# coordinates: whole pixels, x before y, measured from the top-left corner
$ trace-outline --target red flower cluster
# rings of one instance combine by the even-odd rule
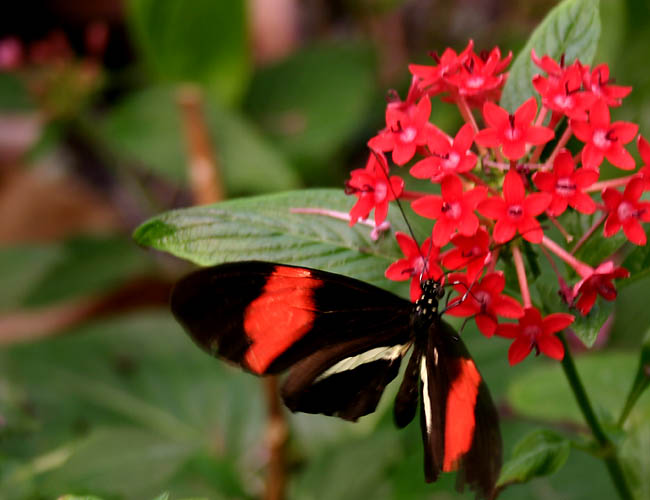
[[[533,77],[533,85],[541,99],[541,110],[533,95],[511,113],[497,104],[512,54],[502,58],[498,48],[478,56],[471,41],[461,53],[446,49],[433,66],[409,65],[413,78],[406,100],[400,100],[395,92],[386,109],[386,126],[367,142],[371,152],[367,168],[353,171],[347,190],[359,198],[350,214],[353,223],[375,209],[375,221],[380,224],[386,217],[388,203],[399,197],[410,202],[414,213],[434,221],[431,236],[420,246],[409,236],[397,232],[397,240],[405,257],[389,266],[385,275],[392,280],[411,280],[410,296],[414,300],[420,295],[419,284],[423,279],[443,277],[443,268],[454,273],[446,278],[458,294],[449,304],[450,315],[474,318],[480,331],[487,336],[495,335],[514,339],[508,356],[512,365],[524,359],[533,349],[560,360],[565,350],[555,334],[573,322],[574,315],[554,312],[544,317],[531,301],[518,235],[529,243],[544,246],[543,258],[551,259],[553,254],[575,270],[581,280],[570,287],[552,262],[558,276],[558,286],[569,307],[575,307],[582,315],[588,314],[598,295],[609,301],[617,296],[612,280],[629,276],[627,271],[610,261],[589,265],[562,248],[545,234],[550,226],[539,221],[548,220],[568,236],[559,218],[572,210],[582,214],[602,213],[595,224],[604,224],[604,232],[591,227],[580,242],[593,237],[611,237],[621,229],[629,241],[642,246],[647,242],[642,222],[650,222],[650,202],[640,201],[643,192],[650,189],[650,144],[640,136],[636,145],[646,166],[630,176],[599,182],[601,163],[606,159],[621,170],[635,170],[635,160],[625,147],[638,135],[637,124],[612,120],[610,108],[619,106],[632,88],[612,85],[607,64],[591,68],[577,60],[570,64],[532,53],[533,62],[545,73]],[[441,94],[443,101],[455,103],[466,123],[454,134],[448,134],[429,122],[432,97]],[[395,166],[409,166],[410,175],[439,187],[433,193],[404,191],[403,176],[390,176],[385,153],[390,152]],[[521,292],[520,299],[505,293],[505,272],[496,270],[501,255],[512,255]],[[581,149],[571,152],[566,146],[575,134]],[[499,322],[502,317],[519,323]],[[478,118],[472,108],[481,109]],[[592,198],[599,191],[601,200]]]

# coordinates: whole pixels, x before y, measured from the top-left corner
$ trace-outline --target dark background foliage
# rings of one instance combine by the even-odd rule
[[[143,250],[131,241],[135,226],[160,212],[193,203],[187,164],[196,159],[182,99],[198,91],[212,156],[218,165],[225,199],[323,185],[340,188],[350,169],[364,165],[367,139],[383,126],[384,97],[389,87],[403,92],[409,83],[408,62],[426,63],[428,51],[461,50],[472,37],[478,49],[519,50],[555,2],[402,0],[271,1],[147,0],[82,2],[55,0],[10,2],[0,15],[0,39],[13,36],[23,47],[23,64],[0,72],[0,474],[0,499],[50,499],[67,493],[96,495],[104,499],[153,498],[167,490],[172,498],[256,498],[263,489],[267,459],[266,412],[261,382],[204,355],[188,340],[165,307],[171,283],[190,268],[185,262]],[[463,334],[501,409],[506,458],[518,447],[519,464],[546,476],[505,490],[500,499],[612,498],[615,494],[601,462],[583,451],[585,427],[557,364],[533,358],[512,369],[506,362],[507,341],[485,339],[469,326]],[[453,474],[430,486],[423,482],[421,439],[416,424],[398,432],[391,422],[391,387],[377,412],[352,425],[322,416],[290,415],[288,498],[322,499],[367,498],[455,498]],[[582,353],[577,363],[600,414],[613,423],[634,377],[640,344],[650,321],[647,278],[623,285],[615,312],[590,353]],[[614,118],[639,122],[641,132],[650,136],[649,4],[639,0],[601,0],[602,30],[594,62],[607,62],[618,83],[635,87]],[[631,416],[622,450],[637,492],[650,496],[649,432],[650,402],[645,394]],[[455,107],[435,103],[432,120],[451,131],[461,123]],[[386,257],[370,255],[366,279],[379,283]],[[62,37],[70,45],[62,53],[52,49]],[[515,462],[509,477],[523,479]],[[633,264],[641,271],[647,263],[638,256]],[[251,232],[264,223],[250,219]],[[554,430],[529,434],[541,425]],[[341,199],[339,209],[349,209],[349,200]],[[296,222],[296,231],[312,231]],[[343,259],[339,272],[350,272]],[[290,197],[279,201],[293,207]]]

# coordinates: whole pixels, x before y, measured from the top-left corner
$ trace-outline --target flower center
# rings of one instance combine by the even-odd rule
[[[465,86],[469,88],[473,88],[474,89],[479,88],[484,85],[485,80],[483,77],[479,76],[475,76],[468,78],[465,83]]]
[[[538,325],[527,325],[523,330],[523,334],[533,341],[542,333],[541,327]]]
[[[405,143],[409,143],[411,142],[416,138],[417,134],[417,129],[414,127],[410,126],[410,127],[405,128],[399,136],[401,141]]]
[[[509,128],[504,131],[504,135],[506,139],[512,141],[516,141],[520,139],[521,137],[521,131],[516,128],[512,127],[510,128]]]
[[[522,218],[523,214],[523,207],[520,205],[510,205],[507,212],[508,216],[512,219],[516,221],[517,221]]]
[[[632,217],[636,217],[636,211],[634,206],[628,202],[624,201],[619,204],[617,210],[617,214],[620,221],[624,221]]]
[[[444,202],[442,208],[442,212],[445,213],[446,217],[452,219],[457,219],[461,217],[462,211],[462,205],[458,202],[451,202],[453,203]]]
[[[574,105],[574,100],[572,96],[559,94],[554,97],[553,101],[556,106],[562,109],[571,109]]]
[[[572,182],[570,178],[562,178],[557,180],[556,185],[556,193],[564,197],[569,197],[574,195],[576,190],[576,185]]]
[[[604,150],[609,148],[611,144],[611,141],[608,136],[608,131],[601,129],[597,129],[593,134],[592,141],[594,145],[600,149]]]
[[[443,168],[451,170],[455,169],[458,165],[460,161],[460,156],[457,152],[453,151],[448,154],[448,156],[446,159],[442,161]]]
[[[473,294],[474,299],[478,304],[483,312],[487,310],[489,307],[492,299],[491,295],[487,292],[480,290]]]
[[[376,203],[379,203],[385,200],[386,197],[388,192],[388,188],[386,184],[380,182],[375,185],[374,192],[374,198]]]

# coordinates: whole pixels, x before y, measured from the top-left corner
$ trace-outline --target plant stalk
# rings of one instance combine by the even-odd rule
[[[572,391],[585,420],[598,444],[604,461],[613,483],[621,500],[633,500],[634,498],[625,478],[622,466],[618,456],[616,447],[606,434],[597,418],[583,384],[577,371],[571,354],[569,345],[563,333],[561,331],[558,336],[562,342],[565,350],[562,366]]]

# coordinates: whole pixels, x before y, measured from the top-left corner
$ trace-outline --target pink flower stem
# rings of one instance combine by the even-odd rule
[[[548,111],[548,109],[546,106],[542,105],[542,106],[539,113],[537,118],[534,123],[534,126],[541,126],[545,118]]]
[[[567,242],[567,243],[571,243],[573,241],[573,237],[561,224],[555,217],[549,216],[549,219],[554,226],[558,229]]]
[[[461,174],[465,179],[472,182],[476,185],[483,186],[487,187],[489,192],[494,195],[498,195],[500,193],[495,188],[489,185],[482,179],[474,174],[470,172],[466,172]]]
[[[466,122],[470,124],[475,134],[479,133],[479,129],[475,118],[464,96],[456,95],[456,103],[460,113],[463,118]],[[477,144],[478,149],[481,156],[487,155],[487,151],[484,147]]]
[[[608,213],[606,213],[601,216],[583,236],[579,240],[571,251],[571,254],[574,255],[581,247],[595,232],[602,224],[606,219],[608,217]]]
[[[555,262],[547,249],[542,246],[540,248],[545,256],[549,262],[553,270],[556,275],[560,289],[560,294],[566,304],[570,305],[573,301],[573,291],[567,284],[556,265]]]
[[[607,188],[613,188],[625,185],[633,178],[637,177],[636,173],[635,175],[626,176],[599,182],[594,183],[583,191],[588,192],[592,192],[601,191]]]
[[[552,240],[546,236],[543,236],[542,245],[544,246],[562,260],[573,268],[583,278],[590,276],[593,272],[593,268],[576,258],[558,245]]]
[[[544,169],[551,169],[553,165],[554,160],[557,155],[561,150],[568,142],[572,135],[572,131],[571,127],[567,125],[567,127],[562,135],[559,140],[551,154],[545,163]]]
[[[306,208],[290,208],[288,212],[296,214],[308,214],[321,215],[349,222],[351,219],[349,213],[337,211],[329,209],[305,207]],[[376,241],[382,233],[390,229],[390,222],[387,220],[378,225],[372,219],[360,219],[356,222],[371,227],[372,229],[370,236],[373,241]]]
[[[411,200],[416,200],[421,198],[430,194],[430,193],[419,192],[415,191],[406,191],[406,190],[401,193],[400,199]]]
[[[524,307],[531,307],[532,305],[529,288],[528,286],[526,272],[522,254],[518,245],[513,245],[511,249],[519,283]]]
[[[481,162],[485,165],[496,168],[503,171],[508,171],[510,167],[508,163],[502,162],[497,162],[487,159],[485,159]]]

